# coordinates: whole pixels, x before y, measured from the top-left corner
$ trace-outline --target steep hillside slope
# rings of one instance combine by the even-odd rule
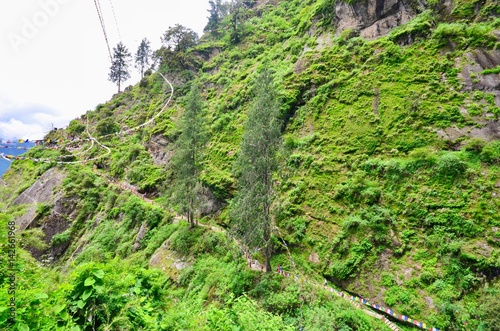
[[[175,86],[172,102],[152,124],[127,133],[159,112],[171,94],[169,86],[158,73],[150,73],[141,82],[69,124],[69,128],[49,133],[48,139],[88,138],[87,131],[112,150],[108,155],[91,139],[81,146],[30,151],[30,157],[55,159],[75,149],[83,154],[64,160],[73,161],[98,158],[91,163],[64,165],[26,161],[15,162],[1,184],[2,222],[16,221],[20,246],[17,260],[19,287],[30,289],[17,295],[19,322],[34,329],[89,329],[228,330],[235,328],[257,330],[297,329],[316,330],[382,330],[388,326],[326,292],[312,288],[309,283],[326,282],[443,330],[496,330],[499,324],[500,264],[500,6],[493,0],[244,1],[218,23],[220,27],[205,35],[196,46],[177,54],[163,53],[159,72],[166,74]],[[272,67],[282,102],[283,147],[279,154],[280,170],[275,176],[281,211],[276,216],[274,267],[280,265],[308,283],[250,270],[237,244],[225,233],[201,226],[190,231],[177,215],[170,199],[177,175],[170,165],[191,83],[196,80],[202,88],[210,138],[201,175],[208,203],[200,211],[200,220],[230,228],[229,205],[237,190],[234,167],[257,75],[265,67]],[[52,179],[51,192],[36,192]],[[409,324],[399,323],[400,329],[413,329]],[[258,250],[251,258],[263,261]],[[3,240],[7,240],[7,227],[2,228]]]

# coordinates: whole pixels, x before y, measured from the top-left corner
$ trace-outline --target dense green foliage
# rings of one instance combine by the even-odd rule
[[[281,137],[280,104],[274,84],[272,73],[266,68],[260,75],[256,81],[255,98],[244,126],[244,132],[241,142],[241,146],[236,165],[238,174],[238,193],[233,201],[231,208],[233,230],[237,236],[241,238],[246,247],[253,250],[262,248],[265,259],[266,272],[271,272],[271,266],[270,262],[272,251],[271,235],[272,231],[272,221],[274,217],[273,207],[276,203],[275,184],[272,176],[278,168],[277,153],[281,143]]]
[[[38,204],[35,212],[37,225],[19,234],[16,264],[18,278],[17,309],[19,330],[121,330],[298,330],[386,330],[385,325],[326,292],[288,278],[251,271],[236,244],[224,233],[176,222],[168,195],[179,180],[167,156],[160,163],[151,143],[163,138],[165,155],[177,154],[176,145],[184,132],[178,119],[189,109],[191,83],[197,80],[207,112],[205,128],[211,134],[198,180],[212,192],[206,196],[226,207],[240,191],[237,162],[255,94],[263,66],[272,62],[282,122],[282,145],[274,178],[280,203],[274,222],[279,229],[270,238],[276,253],[270,262],[315,281],[323,279],[443,330],[495,330],[499,326],[500,260],[500,143],[479,133],[489,123],[498,123],[500,109],[492,92],[479,87],[485,77],[496,79],[498,65],[471,73],[468,84],[465,73],[476,55],[499,49],[500,9],[496,1],[454,0],[450,8],[442,0],[408,1],[416,14],[412,20],[373,40],[363,39],[355,29],[336,31],[335,0],[292,0],[260,3],[235,0],[225,6],[212,0],[208,33],[199,40],[190,30],[177,25],[164,35],[165,46],[156,53],[162,59],[158,70],[174,78],[176,90],[172,104],[152,125],[127,135],[111,135],[101,140],[112,148],[111,153],[88,165],[57,166],[49,163],[16,162],[4,177],[8,186],[0,186],[1,250],[6,250],[7,228],[2,225],[25,213],[27,208],[11,202],[52,166],[65,173],[66,179],[57,193],[64,198],[66,228],[48,239],[40,228],[52,218],[52,204]],[[87,122],[93,135],[102,136],[138,126],[158,113],[168,97],[168,87],[159,74],[149,74],[138,84],[72,122],[66,131],[52,131],[47,138],[56,139],[84,136]],[[225,227],[232,223],[228,207],[207,216],[203,220]],[[34,149],[28,154],[37,158],[51,158],[69,153],[68,149]],[[81,158],[99,157],[103,151],[86,141]],[[7,310],[0,307],[0,328],[6,327]],[[42,252],[42,266],[28,252]],[[255,252],[252,258],[264,262],[263,252]],[[132,184],[138,196],[120,187]],[[0,301],[10,300],[5,290],[0,292]],[[347,1],[352,6],[363,6],[363,1]],[[56,261],[46,261],[46,255],[56,255]],[[8,279],[3,279],[2,288],[8,288]],[[155,200],[154,206],[140,196]]]
[[[181,131],[175,147],[176,152],[173,157],[170,164],[173,170],[176,179],[172,196],[173,203],[178,206],[178,210],[179,214],[185,215],[192,228],[195,224],[195,217],[200,216],[200,211],[203,201],[203,187],[199,177],[202,168],[204,152],[208,139],[203,110],[203,105],[200,92],[197,84],[193,83],[188,99],[180,127]]]

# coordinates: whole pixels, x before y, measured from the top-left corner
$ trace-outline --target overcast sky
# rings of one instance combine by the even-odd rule
[[[52,127],[64,127],[73,119],[78,117],[97,105],[110,99],[117,89],[116,85],[108,81],[110,62],[105,41],[93,0],[12,0],[0,2],[0,138],[39,139]],[[156,51],[160,46],[160,37],[169,27],[179,23],[196,31],[200,36],[207,21],[208,0],[146,0],[136,1],[114,0],[100,0],[109,41],[112,48],[120,41],[119,34],[131,53],[135,53],[142,38],[148,38]],[[137,83],[139,79],[136,69],[132,67],[133,77],[121,86],[126,86]],[[110,7],[114,7],[118,28]]]

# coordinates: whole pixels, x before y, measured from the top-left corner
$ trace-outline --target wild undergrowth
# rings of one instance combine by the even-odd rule
[[[15,165],[4,177],[8,183],[22,182],[12,190],[1,189],[2,223],[25,211],[8,204],[50,167],[63,168],[67,176],[61,192],[76,204],[73,217],[65,230],[44,243],[43,233],[32,230],[23,236],[25,244],[44,249],[68,247],[53,266],[40,266],[23,250],[18,251],[19,284],[28,288],[18,294],[19,329],[52,330],[130,329],[167,330],[285,330],[289,329],[382,330],[386,327],[327,294],[283,278],[250,271],[230,237],[201,226],[190,231],[182,221],[177,224],[167,195],[176,178],[170,168],[153,160],[150,142],[160,137],[166,141],[163,151],[169,155],[180,132],[178,125],[194,78],[202,89],[210,136],[200,180],[225,207],[237,191],[234,166],[257,74],[264,66],[272,67],[279,96],[282,100],[283,146],[279,153],[280,169],[274,177],[280,199],[276,224],[281,230],[273,235],[275,253],[272,262],[311,279],[327,281],[438,328],[459,330],[466,322],[470,329],[487,330],[497,326],[500,261],[500,190],[500,144],[495,140],[474,137],[472,133],[500,115],[493,93],[466,88],[461,74],[472,53],[498,50],[499,8],[494,1],[458,0],[447,18],[439,9],[443,2],[430,0],[414,19],[375,40],[365,40],[354,30],[335,31],[335,1],[306,1],[292,0],[248,9],[237,43],[226,30],[217,38],[207,35],[189,53],[197,61],[188,69],[161,64],[159,70],[173,79],[176,92],[171,106],[150,126],[124,135],[116,134],[142,124],[160,111],[168,97],[168,85],[155,73],[71,123],[67,129],[49,133],[52,139],[84,137],[88,121],[91,133],[112,149],[110,154],[87,166],[26,163]],[[53,158],[68,152],[37,148],[27,154],[36,158]],[[227,207],[215,215],[205,215],[204,220],[226,226],[229,222]],[[470,76],[475,85],[482,76],[499,74],[496,66]],[[150,269],[151,258],[163,250],[164,263]],[[456,139],[447,138],[447,130],[454,127],[467,133]],[[40,205],[36,212],[41,221],[50,216],[48,206]],[[97,157],[104,152],[96,146],[85,157]],[[126,192],[121,187],[132,185],[143,197]],[[154,206],[143,198],[155,199]]]

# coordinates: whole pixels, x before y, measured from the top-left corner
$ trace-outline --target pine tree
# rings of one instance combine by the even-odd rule
[[[181,124],[181,133],[176,144],[176,152],[172,158],[171,165],[174,171],[176,182],[173,193],[173,203],[179,208],[179,213],[185,215],[189,223],[191,228],[196,224],[195,217],[203,202],[203,187],[199,179],[200,171],[203,159],[203,150],[208,138],[205,120],[203,114],[203,104],[200,91],[197,84],[193,82],[193,85],[188,96],[188,100],[183,118]]]
[[[219,37],[220,34],[219,31],[222,20],[227,14],[227,5],[222,2],[222,0],[209,0],[210,9],[208,11],[209,15],[207,24],[204,29],[204,32],[209,32],[215,37]]]
[[[256,94],[245,125],[237,165],[239,173],[238,184],[238,192],[233,201],[231,212],[233,231],[248,248],[262,248],[266,261],[266,272],[271,272],[270,260],[272,253],[271,233],[272,229],[272,209],[276,199],[273,187],[273,174],[277,169],[277,160],[276,155],[281,143],[281,134],[280,105],[270,71],[265,69],[257,80],[255,90]]]
[[[148,65],[153,53],[150,45],[150,41],[146,38],[144,38],[141,42],[137,51],[135,55],[135,58],[136,68],[140,69],[141,77],[142,79],[144,76],[144,69],[146,65]]]
[[[121,83],[125,81],[130,78],[130,74],[128,70],[131,55],[127,48],[123,44],[122,42],[119,42],[116,47],[113,48],[114,53],[113,55],[112,64],[110,68],[109,80],[117,84],[118,88],[118,93],[120,93]]]
[[[245,33],[245,21],[249,19],[249,14],[248,10],[254,6],[256,2],[255,0],[232,0],[227,4],[229,13],[228,17],[229,21],[229,26],[227,27],[230,31],[230,37],[231,43],[236,44],[240,42]]]
[[[229,5],[230,19],[230,39],[233,44],[239,43],[241,39],[244,32],[243,28],[244,28],[243,24],[245,12],[245,6],[242,0],[232,0]]]

